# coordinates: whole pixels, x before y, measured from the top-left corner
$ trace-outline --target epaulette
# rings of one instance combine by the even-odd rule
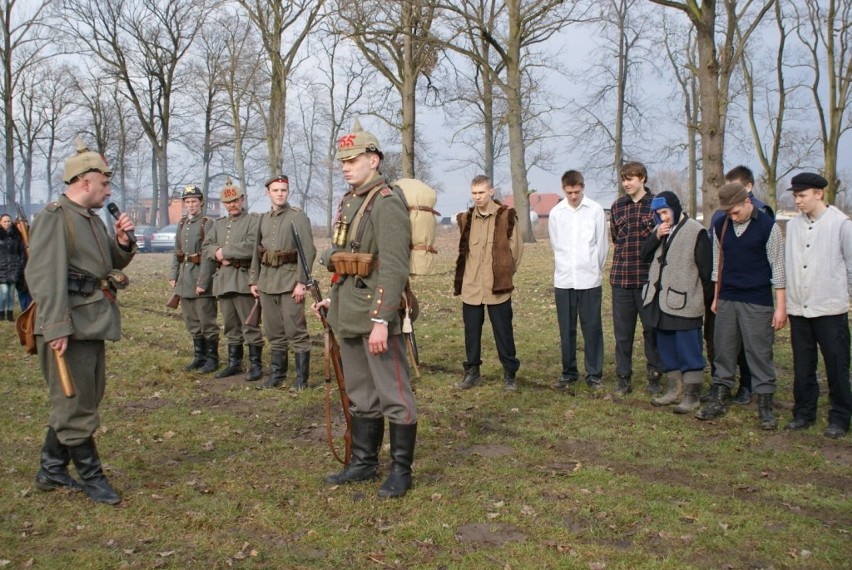
[[[379,191],[379,192],[383,197],[387,197],[393,195],[393,191],[390,187],[386,186]]]
[[[53,201],[46,206],[45,209],[46,210],[50,212],[56,212],[61,206],[59,202],[57,201]]]
[[[297,212],[301,212],[302,210],[301,208],[293,206],[290,206],[290,210]]]

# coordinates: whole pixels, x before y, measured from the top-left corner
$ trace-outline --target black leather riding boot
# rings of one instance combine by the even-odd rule
[[[40,457],[40,468],[35,477],[35,485],[39,490],[46,491],[62,488],[68,488],[74,491],[84,490],[81,484],[69,474],[67,467],[71,458],[67,447],[60,443],[54,429],[49,426]]]
[[[84,491],[93,501],[108,504],[115,504],[119,502],[120,498],[116,491],[112,488],[103,472],[102,465],[95,444],[94,439],[90,437],[83,444],[68,448],[71,458],[80,477]]]
[[[206,343],[204,338],[193,338],[194,358],[191,363],[184,367],[184,371],[191,371],[203,368],[206,362]]]
[[[246,377],[246,381],[255,381],[261,378],[263,374],[262,361],[262,354],[263,344],[258,345],[249,345],[249,368]]]
[[[242,372],[242,366],[244,353],[243,344],[237,345],[228,345],[228,366],[224,369],[215,375],[215,378],[223,378],[236,375]]]
[[[219,343],[218,338],[214,339],[205,339],[206,357],[204,366],[197,371],[200,373],[206,374],[216,371],[219,365],[218,345]]]
[[[400,424],[390,423],[390,451],[392,459],[392,465],[388,476],[378,492],[379,498],[395,498],[404,496],[408,490],[412,487],[411,468],[413,461],[416,438],[417,424]]]
[[[270,377],[258,386],[258,389],[269,389],[278,387],[284,382],[288,369],[288,359],[286,351],[271,349],[271,358]]]
[[[291,388],[296,391],[301,391],[308,388],[308,382],[310,366],[310,352],[295,353],[295,361],[296,375],[295,380]]]
[[[384,432],[384,418],[364,418],[352,416],[352,457],[350,463],[341,472],[327,476],[324,482],[336,485],[352,482],[374,480],[378,478],[378,454],[382,443]]]

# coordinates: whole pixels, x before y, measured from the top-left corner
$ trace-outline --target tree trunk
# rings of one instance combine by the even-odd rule
[[[719,94],[719,71],[714,34],[715,24],[715,14],[711,9],[705,9],[702,25],[696,23],[697,41],[699,61],[699,98],[701,106],[701,119],[702,189],[704,224],[709,225],[712,215],[718,208],[718,191],[724,183],[723,163],[725,126],[720,106]]]
[[[535,237],[531,226],[524,137],[523,132],[523,104],[521,58],[520,48],[521,40],[521,17],[519,0],[510,0],[507,2],[510,34],[506,48],[506,90],[510,159],[510,169],[514,206],[517,211],[520,232],[524,243],[535,243]]]

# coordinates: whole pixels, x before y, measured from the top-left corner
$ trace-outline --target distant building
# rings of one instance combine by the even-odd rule
[[[537,222],[536,224],[538,228],[546,228],[549,218],[550,211],[557,205],[560,200],[564,199],[564,195],[552,193],[540,193],[536,192],[529,195],[530,205],[530,210],[537,215]],[[502,201],[506,205],[514,207],[514,197],[511,194]]]

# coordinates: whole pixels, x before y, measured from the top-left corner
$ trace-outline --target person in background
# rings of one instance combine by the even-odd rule
[[[657,339],[657,345],[663,366],[668,378],[668,390],[663,396],[652,398],[652,404],[662,406],[678,403],[674,413],[687,413],[699,407],[699,392],[706,363],[702,352],[702,320],[705,308],[704,297],[705,284],[709,283],[712,269],[712,252],[710,239],[704,227],[684,213],[678,197],[671,192],[661,192],[652,200],[651,207],[657,222],[656,229],[646,239],[641,253],[643,261],[650,262],[649,281],[643,296],[646,320],[654,326]]]
[[[575,170],[569,170],[562,175],[561,185],[565,198],[551,210],[548,222],[548,231],[555,264],[554,277],[555,298],[560,337],[562,372],[554,388],[567,389],[578,381],[579,373],[577,365],[577,321],[579,316],[584,342],[584,361],[587,385],[594,390],[600,388],[603,369],[604,345],[601,314],[602,296],[602,270],[607,258],[609,243],[606,230],[606,218],[603,208],[595,201],[584,196],[584,179],[581,173]]]
[[[512,319],[513,315],[511,296],[514,289],[513,277],[520,264],[523,251],[520,234],[516,227],[517,215],[516,211],[494,199],[494,190],[491,179],[483,175],[477,175],[471,183],[471,194],[474,204],[469,210],[458,215],[457,220],[461,233],[454,282],[454,295],[461,296],[465,339],[466,360],[463,364],[464,378],[456,387],[469,390],[481,382],[481,339],[486,307],[489,316],[498,353],[503,369],[504,390],[511,391],[517,390],[516,375],[521,363],[516,356]]]
[[[802,173],[793,177],[791,187],[796,205],[802,214],[787,222],[785,253],[787,283],[786,304],[789,318],[794,369],[794,397],[793,420],[784,427],[792,431],[805,429],[815,422],[820,389],[816,377],[818,350],[823,354],[830,406],[825,437],[838,438],[848,433],[852,411],[852,391],[850,387],[850,334],[848,318],[849,301],[852,297],[852,220],[836,207],[827,205],[823,199],[828,180],[816,173]]]
[[[220,329],[217,320],[216,298],[213,294],[213,278],[216,268],[212,260],[203,255],[202,246],[205,236],[212,231],[213,220],[203,215],[204,197],[201,189],[194,185],[188,185],[184,189],[181,199],[186,209],[186,215],[182,217],[178,225],[175,237],[175,250],[172,266],[172,274],[169,283],[176,295],[180,296],[182,313],[185,325],[193,340],[194,358],[183,370],[190,371],[197,370],[201,373],[212,373],[218,368],[219,362],[218,350]]]
[[[646,238],[654,229],[655,225],[650,206],[653,195],[647,185],[647,170],[641,162],[626,162],[621,169],[621,180],[625,195],[615,200],[611,206],[610,229],[614,250],[610,279],[612,294],[612,314],[615,344],[617,384],[615,392],[620,395],[626,395],[632,391],[632,375],[633,347],[637,318],[642,320],[643,340],[648,382],[646,391],[650,394],[660,393],[661,366],[653,327],[642,319],[643,310],[642,290],[648,279],[649,264],[642,261],[641,250]]]
[[[260,384],[260,388],[274,388],[280,386],[285,379],[288,367],[288,346],[293,349],[296,373],[292,389],[297,392],[308,388],[311,342],[307,329],[305,306],[306,286],[308,279],[299,260],[293,230],[297,230],[302,244],[308,267],[312,267],[316,254],[310,220],[301,209],[291,206],[289,202],[289,178],[282,174],[267,180],[266,187],[271,204],[271,210],[260,215],[258,233],[249,276],[250,289],[253,295],[260,299],[266,336],[271,348],[271,367],[269,379]]]
[[[7,214],[3,214],[0,218],[0,320],[14,321],[13,315],[14,311],[16,285],[22,277],[25,255],[23,242],[20,235],[12,222],[12,218]]]

